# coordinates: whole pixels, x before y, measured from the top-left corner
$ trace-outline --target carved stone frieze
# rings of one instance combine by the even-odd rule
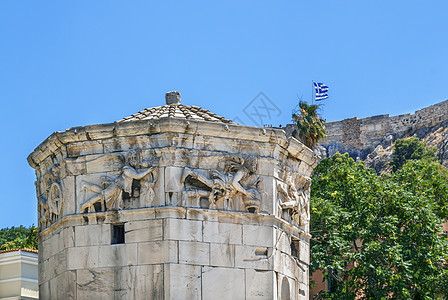
[[[112,210],[119,210],[125,208],[125,199],[140,198],[148,207],[153,201],[155,196],[154,187],[158,177],[158,159],[144,160],[139,151],[130,151],[125,158],[121,155],[113,154],[109,154],[98,158],[99,162],[110,163],[124,162],[113,175],[107,176],[101,176],[99,184],[94,183],[83,180],[81,183],[81,193],[83,193],[83,202],[80,208],[81,212],[90,212]]]
[[[258,212],[261,199],[261,195],[259,189],[260,177],[256,174],[257,168],[257,159],[254,157],[249,157],[245,159],[241,157],[236,156],[227,160],[223,170],[207,170],[184,167],[180,184],[183,185],[181,206],[185,206],[192,202],[201,204],[199,206],[215,209],[234,210],[236,205],[236,199],[240,199],[246,210],[253,213]],[[207,203],[203,204],[204,200]]]
[[[285,172],[284,181],[277,181],[277,196],[282,218],[287,220],[298,226],[306,226],[309,222],[309,203],[310,197],[309,188],[311,184],[311,179],[296,173],[290,172]]]
[[[60,167],[61,166],[57,165],[53,167],[46,173],[43,176],[37,183],[38,191],[41,195],[38,200],[38,220],[40,228],[42,229],[58,220],[62,213],[63,205],[64,206],[62,189],[60,180],[61,172]]]

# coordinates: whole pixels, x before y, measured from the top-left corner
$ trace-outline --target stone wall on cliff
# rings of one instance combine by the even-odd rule
[[[327,146],[333,143],[340,143],[347,149],[353,148],[359,150],[365,149],[382,143],[385,136],[390,134],[398,137],[405,136],[411,133],[433,127],[448,119],[448,100],[439,103],[417,111],[415,113],[396,116],[382,115],[364,118],[363,119],[353,118],[327,123],[327,139],[321,144]]]
[[[413,113],[394,116],[388,114],[369,117],[360,119],[356,117],[327,123],[327,138],[314,150],[323,158],[331,156],[337,152],[348,153],[355,159],[365,160],[367,166],[375,168],[378,172],[386,170],[393,151],[393,142],[397,139],[414,136],[425,142],[428,146],[437,148],[437,154],[442,164],[448,167],[448,100],[441,102],[419,110]],[[296,136],[295,131],[296,128],[294,124],[289,124],[284,129],[288,135]]]

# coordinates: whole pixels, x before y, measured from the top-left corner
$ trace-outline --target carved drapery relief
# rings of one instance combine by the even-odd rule
[[[196,169],[185,167],[182,174],[181,183],[183,187],[181,205],[184,206],[192,200],[196,203],[200,203],[204,200],[208,203],[204,206],[215,209],[231,210],[234,209],[234,202],[237,197],[241,198],[246,209],[250,212],[258,212],[260,204],[261,198],[259,190],[260,177],[255,174],[257,170],[257,161],[255,157],[250,157],[245,160],[240,157],[235,157],[226,161],[226,165],[223,172],[216,170],[208,170]]]
[[[309,188],[311,184],[311,179],[295,173],[289,172],[285,172],[285,177],[284,182],[277,182],[277,195],[281,211],[282,217],[299,226],[303,226],[309,223],[309,198],[310,200]]]
[[[114,164],[118,166],[118,170],[114,176],[105,176],[101,177],[101,183],[97,184],[85,181],[81,181],[81,193],[83,193],[84,199],[81,205],[81,212],[90,212],[112,210],[117,210],[125,208],[124,199],[138,198],[142,200],[145,206],[151,205],[155,197],[154,187],[158,177],[158,159],[153,159],[146,161],[143,160],[139,151],[130,151],[127,155],[125,160],[122,155],[111,154],[98,158],[100,161],[110,163],[114,160]],[[120,167],[119,162],[123,162]]]
[[[39,224],[41,229],[47,225],[53,223],[58,220],[62,213],[63,205],[63,200],[62,189],[60,181],[60,166],[56,165],[49,170],[42,178],[37,184],[41,188],[37,188],[41,193],[41,195],[38,200],[38,214]]]

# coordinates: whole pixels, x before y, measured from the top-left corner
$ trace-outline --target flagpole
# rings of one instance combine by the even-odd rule
[[[312,105],[314,105],[314,96],[313,91],[314,87],[313,80],[312,81]]]

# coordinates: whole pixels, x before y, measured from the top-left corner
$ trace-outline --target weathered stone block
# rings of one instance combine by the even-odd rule
[[[284,231],[277,229],[275,229],[276,235],[278,240],[276,249],[277,248],[280,251],[287,254],[291,254],[291,241],[289,237]]]
[[[39,295],[40,299],[51,299],[50,281],[42,282],[41,282],[39,278]]]
[[[39,259],[44,259],[42,260],[48,259],[52,256],[69,247],[74,247],[74,232],[73,227],[68,227],[58,232],[56,232],[52,235],[46,236],[45,239],[41,239],[40,249],[43,249],[39,253]]]
[[[203,236],[203,242],[219,243],[242,244],[242,225],[238,224],[234,224],[215,222],[210,222],[204,221]]]
[[[217,244],[214,243],[210,244],[210,266],[229,267],[234,267],[235,265],[235,245],[229,244]]]
[[[38,262],[38,278],[39,284],[46,282],[51,279],[51,274],[49,271],[49,260],[43,260]]]
[[[147,242],[138,244],[138,264],[149,264],[172,263],[178,263],[178,245],[176,241],[158,241],[156,242]]]
[[[186,219],[192,220],[207,221],[213,221],[217,222],[219,218],[219,213],[214,211],[212,212],[214,213],[204,214],[203,213],[203,209],[197,208],[188,208],[186,212]]]
[[[75,197],[75,183],[74,185],[75,177],[73,176],[68,176],[61,180],[62,192],[63,197],[65,197],[61,200],[64,201],[59,205],[63,205],[61,217],[62,216],[76,213],[75,201],[65,201],[65,199],[74,199]]]
[[[245,274],[243,269],[212,267],[202,267],[202,293],[203,299],[216,299],[218,296],[220,300],[230,299],[228,300],[239,299],[245,299]]]
[[[245,270],[246,286],[246,300],[259,299],[265,299],[267,300],[274,299],[277,292],[275,288],[276,286],[276,277],[274,271],[262,271],[258,270],[247,269]]]
[[[299,246],[300,244],[299,255],[299,259],[303,262],[307,264],[311,263],[310,262],[310,255],[309,248],[310,250],[309,242],[302,240],[300,240]]]
[[[173,264],[164,264],[164,284],[165,300],[189,299],[190,300],[211,299],[215,298],[218,294],[214,294],[212,298],[202,297],[201,288],[201,266]]]
[[[42,299],[71,300],[77,299],[76,292],[76,272],[67,271],[56,277],[50,281],[50,295],[48,298],[44,298],[44,295],[39,295],[39,298]]]
[[[277,162],[271,158],[268,158],[264,157],[259,159],[258,167],[258,171],[260,175],[269,176],[273,177],[275,174],[277,168]],[[272,154],[268,156],[266,157],[271,157],[274,155]]]
[[[105,124],[101,126],[96,125],[86,127],[86,134],[88,134],[90,139],[94,140],[112,138],[114,135],[114,130],[115,124]]]
[[[106,153],[110,152],[125,151],[139,149],[148,149],[152,147],[152,139],[148,136],[145,135],[141,136],[133,136],[113,138],[103,142],[104,146],[104,150]]]
[[[266,176],[261,176],[260,187],[264,192],[262,194],[261,205],[260,203],[259,211],[262,213],[268,214],[275,215],[278,209],[278,204],[276,200],[275,202],[276,196],[275,197],[276,190],[275,186],[276,180],[274,177]]]
[[[67,270],[67,250],[63,250],[63,251],[57,253],[49,258],[46,273],[49,273],[48,274],[50,278],[54,278],[61,274]]]
[[[311,176],[312,172],[313,172],[313,168],[304,161],[303,160],[300,164],[298,169],[297,172],[304,175],[305,176]]]
[[[74,227],[67,227],[61,231],[59,235],[59,239],[60,243],[59,248],[60,251],[74,246],[74,238],[75,232]]]
[[[165,167],[165,192],[181,192],[183,188],[183,187],[180,183],[180,181],[184,168],[178,167]]]
[[[58,235],[52,235],[45,238],[47,239],[42,240],[42,246],[39,248],[42,249],[39,253],[39,257],[43,258],[42,259],[42,260],[46,260],[50,258],[53,255],[57,253],[59,247],[58,242]]]
[[[210,265],[210,243],[194,242],[179,241],[179,263],[191,264],[202,265]]]
[[[157,241],[162,240],[163,236],[163,231],[162,220],[148,220],[144,221],[133,221],[125,223],[125,239],[126,243],[144,242],[151,241]]]
[[[242,268],[246,268],[264,270],[269,270],[272,266],[273,260],[271,255],[272,251],[272,248],[262,247],[245,246],[241,245],[235,245],[235,267]]]
[[[72,158],[75,158],[79,156],[93,154],[97,154],[104,153],[103,146],[103,144],[99,141],[92,141],[88,142],[81,142],[73,143],[67,146],[68,156]]]
[[[94,268],[86,270],[77,270],[77,299],[90,299],[94,300],[99,299],[114,299],[114,284],[115,280],[114,275],[114,268]]]
[[[155,207],[156,218],[159,219],[172,218],[185,219],[186,217],[186,210],[185,208],[177,207],[157,207],[156,209]]]
[[[103,246],[99,246],[99,262],[98,267],[107,267],[120,266],[133,265],[137,264],[137,244],[119,244]]]
[[[298,262],[289,255],[279,252],[281,251],[276,251],[273,256],[274,264],[274,270],[279,273],[287,276],[291,278],[292,278],[296,277],[298,265]]]
[[[118,268],[115,272],[115,299],[144,300],[164,300],[163,271],[163,265],[145,265],[143,266],[129,266]]]
[[[101,225],[91,225],[77,226],[75,229],[75,246],[78,247],[84,246],[105,245],[110,245],[111,241],[111,224],[103,224]]]
[[[202,241],[202,222],[198,221],[183,219],[164,219],[164,240],[174,240],[195,241]]]
[[[276,243],[274,227],[261,226],[249,225],[243,225],[243,245],[249,245],[261,247],[274,247]]]
[[[67,176],[75,176],[88,173],[87,172],[86,161],[86,156],[80,156],[82,157],[72,158],[67,158],[64,163],[65,167],[65,172]]]
[[[71,270],[91,268],[95,268],[98,267],[98,257],[99,259],[98,252],[99,248],[96,246],[92,246],[90,247],[78,247],[68,248],[68,269]]]
[[[125,163],[125,156],[120,153],[108,153],[106,154],[94,155],[90,155],[86,156],[86,174],[105,174],[115,172],[119,172]]]

